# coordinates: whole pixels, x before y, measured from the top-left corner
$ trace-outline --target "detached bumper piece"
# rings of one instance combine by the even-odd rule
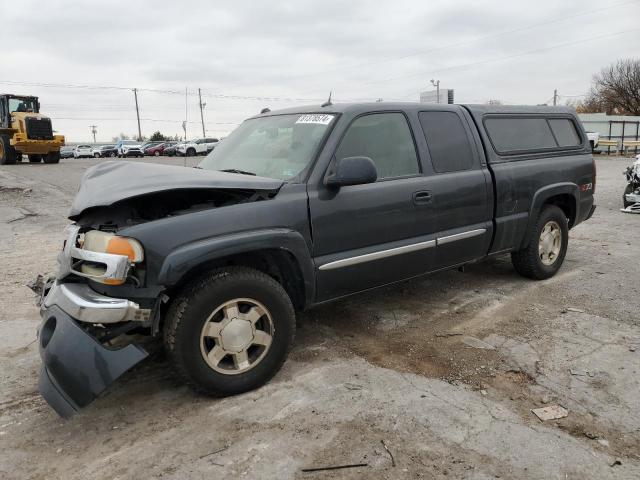
[[[96,301],[96,297],[82,296],[82,290],[71,291],[70,296],[65,295],[71,290],[60,288],[66,285],[53,284],[43,303],[41,313],[43,321],[39,329],[39,349],[43,364],[39,381],[39,391],[52,408],[62,417],[69,418],[79,410],[89,404],[123,374],[148,356],[147,352],[135,343],[118,349],[106,347],[82,327],[80,322],[69,313],[82,317],[83,321],[90,320],[95,323],[92,313],[97,314],[97,318],[126,318],[130,313],[130,305],[126,305],[127,300],[112,299],[114,308],[101,308],[106,305]],[[73,285],[80,287],[90,288],[84,285]]]

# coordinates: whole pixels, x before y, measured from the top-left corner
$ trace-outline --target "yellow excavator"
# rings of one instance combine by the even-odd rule
[[[0,165],[14,164],[18,161],[22,161],[22,156],[27,155],[30,162],[58,163],[60,159],[60,148],[66,143],[63,135],[54,135],[52,128],[51,119],[40,114],[40,104],[37,97],[6,94],[0,94]]]

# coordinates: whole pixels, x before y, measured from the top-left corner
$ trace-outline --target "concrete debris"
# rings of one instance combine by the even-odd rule
[[[611,464],[610,462],[610,466],[613,467],[618,465],[622,465],[622,461],[618,458],[616,458]]]
[[[562,418],[567,417],[569,412],[564,407],[557,405],[553,405],[545,407],[530,410],[542,421],[553,420]]]
[[[571,375],[578,376],[585,376],[594,377],[596,373],[587,370],[581,369],[575,369],[571,368],[570,371]]]
[[[361,390],[364,388],[360,385],[351,383],[345,383],[344,386],[349,390]]]
[[[470,347],[480,349],[495,350],[494,346],[483,341],[475,337],[465,336],[462,340],[464,344]]]

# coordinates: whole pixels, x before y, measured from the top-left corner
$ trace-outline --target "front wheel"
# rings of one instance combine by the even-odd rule
[[[60,159],[60,152],[58,151],[56,152],[50,152],[46,155],[43,158],[44,163],[49,164],[55,164],[59,163]]]
[[[622,197],[624,209],[634,204],[636,202],[631,202],[627,201],[626,196],[627,194],[631,194],[634,190],[632,184],[628,184],[625,188],[625,189]]]
[[[528,234],[528,246],[524,249],[517,252],[512,252],[511,256],[514,267],[518,273],[526,277],[539,280],[552,277],[560,269],[566,254],[568,243],[568,223],[565,213],[558,207],[554,205],[545,205]]]
[[[186,156],[190,156],[189,157],[197,155],[195,149],[191,148],[189,148],[186,152]]]
[[[259,271],[243,267],[230,267],[217,270],[191,284],[174,301],[168,310],[164,330],[164,344],[169,357],[180,376],[196,390],[209,395],[222,396],[234,395],[260,387],[278,373],[287,356],[295,334],[295,314],[290,298],[280,284],[271,277]]]

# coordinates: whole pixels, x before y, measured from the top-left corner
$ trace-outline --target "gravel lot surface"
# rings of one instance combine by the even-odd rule
[[[227,399],[212,399],[196,395],[176,380],[159,348],[80,415],[66,422],[59,418],[36,393],[40,361],[34,337],[39,318],[33,295],[24,285],[40,273],[53,271],[69,207],[83,172],[98,160],[63,160],[60,165],[24,164],[0,168],[0,479],[252,478],[402,478],[640,479],[640,240],[640,216],[620,214],[624,167],[632,162],[628,159],[599,157],[596,201],[599,206],[593,218],[571,231],[567,258],[557,277],[538,283],[517,276],[507,257],[471,265],[465,272],[451,271],[368,293],[301,314],[294,350],[281,372],[268,385],[256,391]],[[566,418],[541,422],[530,410],[558,404],[569,410]],[[365,467],[305,474],[303,468],[365,463]],[[182,165],[184,158],[143,160]]]

